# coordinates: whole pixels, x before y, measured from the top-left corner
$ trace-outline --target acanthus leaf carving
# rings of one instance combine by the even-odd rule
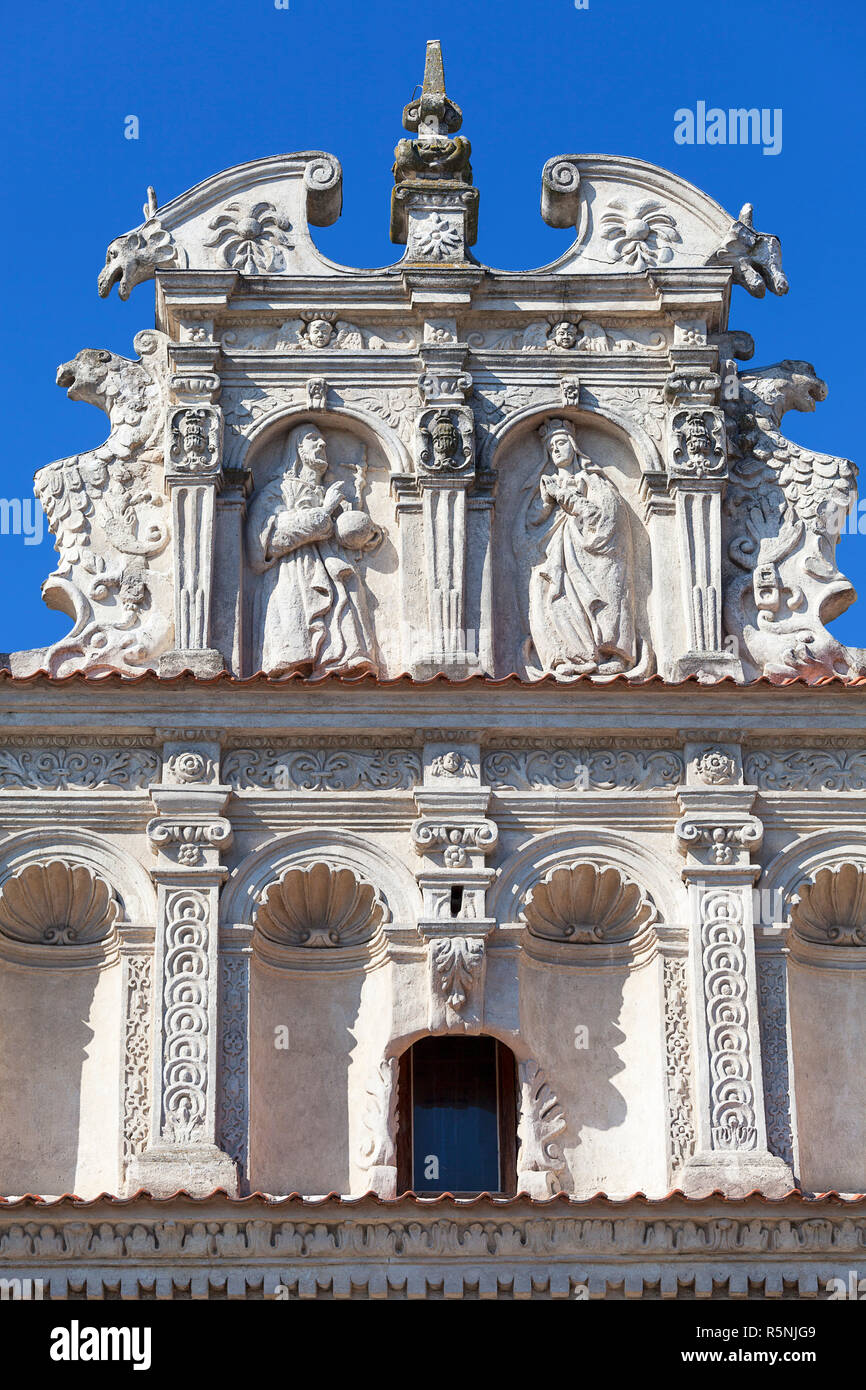
[[[464,936],[448,936],[432,940],[431,951],[434,989],[444,1002],[448,1011],[458,1019],[465,1011],[472,995],[479,985],[485,958],[485,946],[483,938]]]
[[[551,788],[574,791],[643,791],[676,787],[684,778],[683,758],[677,751],[636,748],[610,748],[576,747],[554,741],[513,740],[514,746],[487,750],[482,761],[482,781],[496,791],[527,791]]]
[[[222,769],[223,779],[237,791],[253,790],[350,791],[362,788],[370,790],[408,790],[421,781],[422,767],[420,752],[414,749],[388,746],[365,749],[354,744],[334,747],[310,748],[251,747],[232,750],[224,755]]]
[[[680,1169],[695,1149],[695,1132],[691,1082],[691,1049],[685,961],[676,957],[666,956],[664,962],[666,1070],[670,1148],[674,1171]]]
[[[559,1175],[566,1167],[565,1158],[557,1139],[567,1128],[567,1121],[561,1106],[537,1061],[530,1059],[519,1062],[520,1110],[518,1124],[519,1148],[517,1162],[517,1188],[535,1198],[546,1198],[562,1188]]]
[[[358,1162],[358,1166],[365,1170],[381,1167],[392,1167],[396,1165],[396,1144],[399,1058],[383,1058],[377,1067],[375,1076],[367,1087],[362,1122],[363,1134]]]

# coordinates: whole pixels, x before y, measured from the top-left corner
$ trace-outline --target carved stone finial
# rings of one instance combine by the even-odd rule
[[[438,40],[428,42],[424,82],[421,94],[408,103],[403,112],[403,127],[418,137],[413,140],[403,139],[396,145],[394,170],[395,186],[392,196],[391,239],[398,244],[407,243],[411,259],[461,261],[465,258],[465,246],[474,244],[477,232],[478,191],[472,190],[471,142],[455,133],[462,124],[462,111],[446,94],[441,45]]]

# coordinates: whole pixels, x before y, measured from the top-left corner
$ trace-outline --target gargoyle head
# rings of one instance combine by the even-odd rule
[[[181,256],[179,250],[170,233],[153,217],[139,227],[115,239],[108,248],[105,265],[98,278],[98,291],[101,297],[107,297],[116,282],[120,298],[125,301],[135,286],[154,277],[157,268],[181,264]]]
[[[826,382],[817,376],[814,366],[806,361],[786,359],[770,367],[751,369],[740,373],[740,382],[771,409],[777,424],[781,423],[782,418],[787,411],[813,412],[817,403],[826,399],[828,391]]]
[[[87,349],[81,350],[72,360],[58,367],[56,381],[59,386],[66,388],[68,398],[77,401],[83,401],[103,408],[107,393],[105,380],[128,365],[125,360],[105,349]]]

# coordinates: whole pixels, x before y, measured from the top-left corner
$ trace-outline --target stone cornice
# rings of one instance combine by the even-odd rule
[[[624,1281],[631,1296],[656,1297],[744,1296],[751,1289],[767,1296],[813,1295],[828,1279],[866,1271],[866,1208],[862,1197],[849,1202],[835,1195],[809,1200],[794,1192],[780,1201],[665,1198],[573,1201],[563,1195],[548,1201],[444,1198],[433,1202],[408,1197],[386,1203],[373,1197],[269,1200],[260,1195],[234,1202],[218,1195],[195,1201],[182,1195],[158,1202],[139,1195],[125,1202],[105,1196],[92,1202],[20,1200],[0,1207],[0,1274],[5,1278],[43,1278],[53,1298],[67,1298],[86,1286],[89,1298],[104,1298],[119,1288],[123,1296],[136,1298],[146,1289],[165,1299],[226,1289],[231,1297],[272,1297],[315,1298],[321,1292],[353,1297],[425,1296],[444,1289],[447,1296],[574,1298],[580,1285],[593,1297],[620,1296]]]

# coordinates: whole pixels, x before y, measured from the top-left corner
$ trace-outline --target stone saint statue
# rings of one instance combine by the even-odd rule
[[[362,506],[364,464],[357,465],[355,505],[344,495],[346,484],[338,481],[325,488],[323,482],[328,467],[326,441],[314,424],[296,426],[288,437],[283,472],[264,486],[252,502],[247,528],[247,553],[252,570],[263,577],[254,588],[253,613],[254,666],[274,676],[295,673],[306,675],[377,673],[378,667],[376,645],[357,557],[378,545],[382,535]]]
[[[527,643],[527,665],[532,675],[551,674],[566,681],[590,673],[610,675],[624,671],[636,663],[634,616],[632,542],[628,515],[616,488],[579,450],[574,429],[566,419],[550,419],[539,430],[549,460],[530,505],[527,529],[538,537],[539,562],[531,570],[529,589],[530,638]]]

